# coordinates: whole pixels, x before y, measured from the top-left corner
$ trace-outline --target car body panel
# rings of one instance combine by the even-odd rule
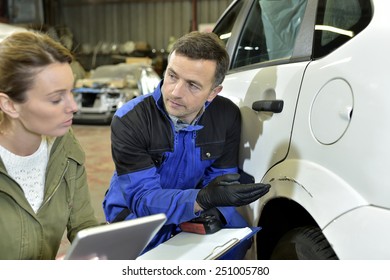
[[[390,21],[386,23],[387,30],[382,27],[383,23],[374,18],[371,25],[342,47],[322,59],[312,62],[309,66],[301,89],[300,98],[297,109],[296,122],[292,138],[292,145],[299,150],[301,158],[312,160],[341,177],[363,195],[372,204],[383,207],[390,208],[390,187],[386,188],[383,185],[388,168],[386,163],[390,157],[390,151],[387,146],[390,141],[390,133],[385,133],[390,117],[390,111],[386,108],[390,100],[388,79],[389,71],[386,65],[390,62],[389,56],[381,54],[378,50],[377,45],[371,42],[379,42],[383,50],[390,48],[390,40],[384,37],[390,32]],[[326,84],[337,79],[342,80],[349,84],[353,98],[353,111],[351,116],[347,113],[350,109],[348,105],[340,107],[339,113],[334,110],[335,118],[326,115],[326,119],[336,122],[337,118],[350,118],[350,123],[339,139],[329,144],[320,143],[316,138],[311,125],[308,121],[312,117],[313,104],[317,95]],[[334,100],[334,104],[339,103],[344,99],[343,88],[339,87],[336,94],[342,97]],[[336,123],[329,123],[326,129],[329,130]],[[371,70],[375,73],[370,75]]]
[[[341,177],[336,174],[332,173],[329,169],[314,162],[301,159],[287,159],[271,169],[264,178],[262,182],[267,182],[273,185],[272,191],[267,199],[274,197],[285,197],[293,200],[297,202],[307,210],[315,219],[320,228],[324,228],[329,224],[333,222],[334,218],[355,208],[367,205],[367,201],[352,187]]]
[[[0,41],[1,41],[7,36],[15,32],[19,32],[28,31],[28,29],[20,26],[10,24],[2,23],[0,21]]]
[[[259,225],[263,219],[273,220],[273,213],[265,210],[275,201],[292,202],[309,214],[315,224],[322,229],[325,236],[340,259],[390,259],[390,245],[387,240],[390,233],[390,188],[386,179],[388,166],[387,162],[390,157],[388,125],[390,111],[386,108],[390,98],[389,69],[390,57],[385,53],[390,46],[390,18],[386,14],[390,9],[390,3],[386,1],[355,1],[363,5],[373,4],[373,18],[358,34],[349,34],[349,30],[336,30],[331,32],[344,32],[350,37],[325,55],[312,59],[312,39],[310,33],[330,26],[314,25],[315,11],[321,5],[350,5],[355,8],[354,1],[338,2],[322,0],[309,0],[293,52],[289,58],[237,67],[231,61],[231,69],[226,77],[221,94],[233,100],[240,108],[242,115],[242,136],[239,167],[257,182],[271,183],[272,187],[269,193],[257,201],[239,210],[253,226]],[[245,0],[226,46],[232,61],[236,59],[238,47],[250,6],[257,1]],[[281,113],[258,112],[252,109],[253,102],[261,100],[284,100],[284,107]],[[223,24],[225,13],[217,23],[216,30]],[[300,216],[294,218],[294,224],[300,224]],[[277,220],[275,215],[274,224],[288,221]],[[230,9],[239,1],[233,1]],[[341,15],[347,11],[341,8]]]
[[[247,172],[256,178],[262,178],[269,168],[286,157],[288,150],[298,94],[302,78],[307,62],[289,64],[285,67],[272,66],[264,68],[246,71],[227,76],[223,84],[224,87],[220,95],[230,97],[240,108],[241,113],[244,120],[242,124],[242,133],[240,151],[240,166]],[[253,103],[259,100],[283,100],[284,104],[282,113],[262,112],[257,112],[252,109]],[[254,159],[256,160],[256,164],[252,164]],[[263,159],[258,162],[256,159]]]
[[[376,260],[380,259],[389,260],[389,252],[388,239],[390,232],[390,211],[387,209],[367,205],[367,206],[356,208],[335,219],[330,225],[323,230],[323,232],[331,241],[333,247],[338,249],[338,255],[340,259],[355,260]]]

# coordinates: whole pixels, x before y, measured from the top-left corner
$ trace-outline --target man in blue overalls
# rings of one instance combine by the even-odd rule
[[[167,217],[167,222],[147,247],[146,251],[169,239],[180,231],[180,224],[198,217],[207,210],[214,213],[225,227],[246,227],[247,223],[235,208],[253,202],[269,191],[269,185],[259,184],[240,184],[237,165],[241,128],[241,117],[239,109],[232,101],[219,95],[229,63],[229,57],[223,44],[214,33],[191,32],[176,41],[168,57],[168,63],[164,78],[152,94],[141,96],[128,102],[117,111],[112,121],[111,128],[112,154],[116,169],[103,203],[104,211],[108,222],[131,219],[164,212]],[[237,255],[238,260],[244,255]]]

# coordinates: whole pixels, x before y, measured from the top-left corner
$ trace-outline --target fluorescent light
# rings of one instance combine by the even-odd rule
[[[328,31],[336,33],[350,37],[352,37],[354,36],[354,32],[352,31],[342,29],[335,27],[324,25],[316,25],[315,28],[315,30],[321,30]]]
[[[228,33],[220,35],[220,39],[225,40],[223,39],[227,39],[231,37],[231,32]]]

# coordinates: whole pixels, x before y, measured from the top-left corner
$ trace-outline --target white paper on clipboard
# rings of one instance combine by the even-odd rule
[[[189,232],[181,232],[165,242],[159,245],[153,249],[138,257],[137,260],[203,260],[216,259],[233,247],[246,237],[252,233],[252,229],[248,227],[243,228],[224,228],[212,234],[203,235]]]

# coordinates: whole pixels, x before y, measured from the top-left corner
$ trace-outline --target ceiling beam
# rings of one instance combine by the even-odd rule
[[[64,7],[65,6],[74,6],[87,5],[106,4],[113,4],[130,3],[134,3],[157,2],[161,2],[165,1],[166,2],[167,0],[65,0],[63,2]],[[168,0],[168,1],[180,1],[184,2],[189,0]]]

